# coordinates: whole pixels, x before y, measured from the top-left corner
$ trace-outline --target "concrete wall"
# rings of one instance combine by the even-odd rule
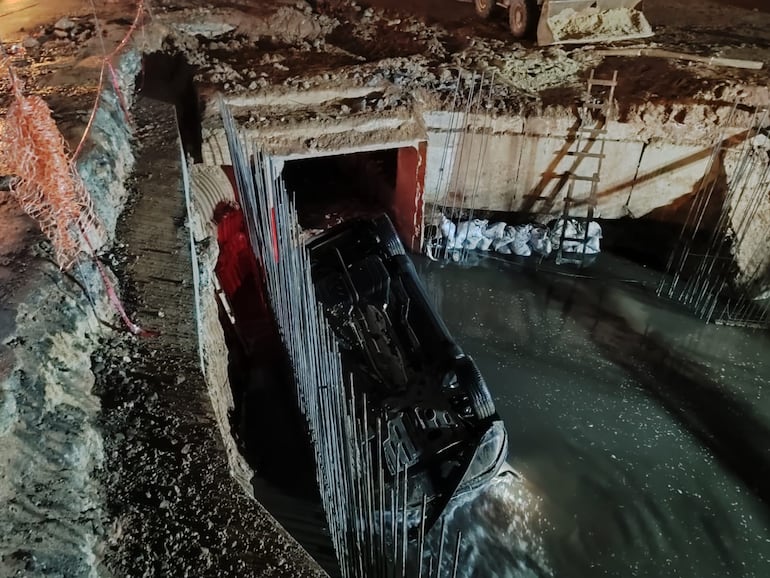
[[[766,292],[770,286],[770,202],[770,158],[767,149],[733,150],[725,156],[724,163],[734,177],[729,181],[730,191],[728,198],[730,226],[733,232],[733,250],[740,272],[738,278],[740,282],[751,285],[756,293]]]
[[[738,114],[728,106],[692,107],[683,122],[654,108],[623,122],[609,121],[602,143],[577,140],[578,119],[567,109],[529,117],[514,116],[498,117],[404,106],[384,112],[341,116],[327,102],[331,94],[297,95],[297,101],[317,112],[329,108],[326,114],[308,121],[307,110],[286,108],[293,98],[276,102],[246,101],[230,102],[242,120],[245,136],[253,139],[278,160],[329,154],[341,154],[379,148],[416,148],[427,142],[423,156],[425,177],[422,197],[425,203],[507,212],[528,212],[543,220],[562,213],[568,173],[584,177],[599,172],[597,215],[606,219],[642,217],[661,207],[686,205],[706,177],[725,176],[724,182],[731,181],[737,164],[722,161],[725,155],[711,159],[715,142],[723,138],[728,150],[739,148],[753,119],[750,113]],[[220,122],[211,115],[204,125],[204,156],[206,164],[228,164]],[[745,229],[746,249],[737,248],[743,267],[756,270],[756,256],[770,251],[755,246],[760,236],[757,228]],[[596,159],[585,158],[578,164],[574,151],[599,152],[602,145],[604,156],[600,171]],[[421,213],[420,191],[416,191],[415,214]],[[576,193],[586,192],[587,183],[576,183]],[[265,121],[257,129],[252,119]]]
[[[452,115],[433,113],[425,116],[429,142],[426,171],[425,196],[427,201],[450,205],[462,205],[497,211],[519,211],[556,215],[562,212],[565,187],[559,177],[566,172],[588,176],[599,169],[596,159],[588,158],[579,163],[571,153],[579,147],[584,151],[599,152],[600,144],[577,141],[573,126],[563,122],[545,122],[542,118],[502,126],[480,118],[469,118],[467,122],[452,122]],[[706,172],[712,147],[710,141],[700,145],[672,144],[658,141],[650,143],[638,138],[621,123],[610,123],[606,137],[598,191],[599,213],[603,218],[639,217],[694,191]],[[587,192],[588,183],[576,183],[576,193]]]

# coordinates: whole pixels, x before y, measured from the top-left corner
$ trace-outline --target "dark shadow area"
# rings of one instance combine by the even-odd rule
[[[373,216],[386,210],[395,190],[398,161],[398,149],[383,149],[346,155],[319,156],[287,161],[282,172],[288,192],[295,195],[300,227],[307,229],[323,229],[353,217]]]
[[[602,241],[602,250],[628,259],[636,263],[653,268],[658,271],[665,271],[673,249],[678,243],[682,230],[682,224],[658,219],[654,216],[646,216],[638,219],[627,217],[615,220],[597,219],[602,227],[603,234]],[[700,234],[698,238],[698,244],[704,247],[707,241],[706,235]]]
[[[335,554],[326,528],[327,524],[317,487],[313,452],[308,437],[304,419],[297,409],[289,361],[283,349],[274,345],[281,342],[274,324],[270,323],[270,330],[264,332],[256,344],[258,353],[247,355],[235,330],[222,311],[221,316],[229,352],[229,373],[234,402],[234,409],[231,416],[231,427],[241,453],[255,472],[252,482],[255,497],[332,577],[339,575]]]
[[[201,111],[203,106],[194,83],[195,70],[180,53],[171,54],[162,52],[156,52],[144,55],[142,70],[136,81],[137,91],[149,98],[173,104],[176,111],[178,124],[185,152],[197,163],[202,162]]]
[[[231,417],[232,430],[242,453],[258,476],[289,494],[310,499],[318,499],[312,449],[306,436],[304,419],[297,410],[293,392],[289,362],[282,350],[272,347],[264,342],[260,343],[260,354],[247,355],[225,316],[222,320],[229,352],[229,373],[234,402],[234,407]],[[274,339],[279,339],[276,332]]]
[[[721,162],[715,162],[710,174],[695,184],[691,193],[680,197],[667,205],[653,210],[640,218],[604,219],[600,221],[604,234],[602,242],[605,249],[643,265],[665,271],[674,252],[672,266],[676,266],[685,250],[689,250],[692,257],[682,264],[682,273],[686,278],[699,263],[697,256],[709,252],[712,236],[724,235],[717,230],[722,216],[727,188],[727,176]],[[729,258],[729,249],[723,257]]]
[[[571,317],[587,327],[594,342],[602,350],[603,356],[628,372],[660,406],[671,415],[692,435],[730,472],[764,505],[764,517],[770,522],[770,443],[770,429],[759,418],[750,405],[734,396],[708,373],[704,367],[678,354],[660,334],[651,330],[639,331],[619,312],[611,308],[612,300],[608,298],[608,285],[604,284],[599,288],[579,280],[555,280],[546,294],[546,300],[554,299],[562,303],[562,315]]]
[[[220,251],[215,272],[234,318],[234,324],[220,302],[220,319],[228,352],[228,372],[234,407],[230,416],[230,430],[241,454],[255,473],[252,482],[255,497],[332,577],[339,574],[316,481],[315,459],[304,417],[298,409],[290,360],[284,347],[267,298],[262,274],[248,243],[241,213],[230,206],[220,205],[215,213]]]

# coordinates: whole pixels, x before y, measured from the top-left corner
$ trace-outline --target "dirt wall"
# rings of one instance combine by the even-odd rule
[[[91,355],[111,329],[105,325],[113,316],[99,272],[87,259],[67,273],[61,273],[52,261],[46,243],[37,244],[36,227],[30,222],[16,258],[20,259],[17,284],[4,286],[4,322],[0,328],[1,340],[0,351],[0,477],[0,523],[0,571],[2,575],[46,576],[54,574],[77,577],[98,575],[105,531],[104,495],[95,473],[103,464],[103,442],[97,423],[101,403],[91,390],[94,383]],[[93,138],[78,167],[111,239],[126,196],[123,183],[133,161],[130,142],[131,128],[127,126],[115,98],[108,94],[102,99],[93,127]],[[139,56],[129,51],[119,63],[127,96],[133,93],[133,80],[139,68]]]

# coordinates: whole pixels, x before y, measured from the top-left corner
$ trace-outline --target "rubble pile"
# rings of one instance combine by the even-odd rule
[[[622,7],[604,10],[595,9],[591,10],[584,10],[578,13],[571,9],[564,10],[548,19],[548,24],[556,40],[567,40],[589,36],[602,38],[634,35],[639,36],[648,35],[652,33],[651,27],[638,10]]]
[[[157,17],[172,33],[169,42],[185,54],[189,62],[197,67],[197,82],[230,93],[267,92],[282,87],[309,89],[314,87],[391,84],[406,93],[421,92],[426,99],[444,102],[450,100],[459,78],[467,83],[483,74],[495,82],[488,84],[490,103],[503,109],[515,109],[520,102],[530,100],[543,90],[553,87],[579,83],[581,71],[598,60],[582,50],[572,54],[558,48],[535,53],[516,43],[481,37],[470,38],[460,47],[441,24],[427,24],[418,18],[392,14],[380,9],[364,8],[354,2],[320,15],[299,1],[296,6],[284,6],[272,15],[248,16],[229,9],[201,9],[171,12]]]
[[[553,47],[537,52],[492,39],[476,39],[463,51],[452,56],[453,67],[463,71],[465,78],[470,76],[472,71],[482,71],[499,85],[496,90],[500,96],[524,93],[531,96],[535,96],[544,90],[558,86],[579,83],[580,73],[590,65],[594,65],[599,61],[590,52],[580,51],[569,53],[559,47]]]

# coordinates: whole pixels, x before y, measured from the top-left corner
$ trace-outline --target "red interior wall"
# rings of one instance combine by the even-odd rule
[[[419,251],[423,216],[423,199],[425,175],[425,163],[427,147],[427,142],[421,142],[415,147],[402,147],[398,149],[396,185],[393,197],[389,207],[389,214],[405,246],[413,251]]]

